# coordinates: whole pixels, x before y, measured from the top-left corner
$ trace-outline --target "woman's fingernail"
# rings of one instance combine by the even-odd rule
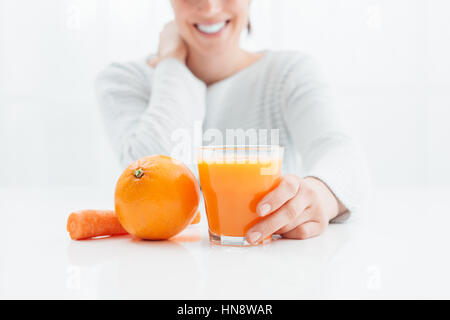
[[[253,232],[249,234],[249,239],[251,243],[256,243],[261,237],[261,233],[259,232]]]
[[[264,216],[271,212],[271,206],[269,204],[265,204],[261,206],[259,211],[261,216]]]

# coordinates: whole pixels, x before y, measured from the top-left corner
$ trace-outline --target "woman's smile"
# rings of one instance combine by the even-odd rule
[[[240,47],[240,43],[242,31],[246,29],[249,23],[249,12],[250,0],[170,0],[174,11],[174,20],[178,28],[178,34],[185,42],[189,50],[190,57],[196,54],[205,57],[213,57],[216,59],[218,55],[227,56],[231,56],[241,53]]]
[[[212,23],[194,23],[194,26],[197,31],[201,34],[208,37],[215,36],[220,36],[227,27],[229,25],[230,19],[226,20]]]

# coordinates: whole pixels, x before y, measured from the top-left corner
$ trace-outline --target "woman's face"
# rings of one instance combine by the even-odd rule
[[[249,9],[250,0],[171,0],[176,22],[181,36],[186,42],[190,49],[205,54],[221,53],[230,48],[239,46],[240,36],[243,29],[247,27],[248,23]]]

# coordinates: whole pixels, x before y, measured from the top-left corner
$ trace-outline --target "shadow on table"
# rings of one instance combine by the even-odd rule
[[[201,275],[199,265],[191,251],[182,244],[200,241],[200,233],[194,232],[183,233],[169,240],[159,241],[150,241],[140,240],[128,235],[95,240],[71,242],[66,251],[71,266],[79,269],[81,290],[85,288],[99,298],[157,298],[186,297],[193,293],[198,285]]]
[[[189,244],[190,243],[200,242],[202,238],[199,228],[189,228],[168,240],[157,240],[155,241],[139,239],[130,235],[115,236],[107,237],[100,237],[79,241],[71,241],[67,249],[67,253],[70,263],[76,265],[95,265],[110,260],[119,259],[130,254],[149,254],[140,250],[144,248],[152,249],[151,253],[158,252],[162,255],[183,252],[187,250],[183,245],[183,243]]]

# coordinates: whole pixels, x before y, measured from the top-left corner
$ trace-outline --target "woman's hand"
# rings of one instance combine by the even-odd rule
[[[152,67],[156,67],[158,63],[165,59],[170,58],[175,58],[179,60],[183,63],[186,63],[188,53],[188,49],[186,43],[181,37],[178,32],[178,28],[175,22],[171,21],[165,25],[163,29],[160,34],[159,44],[158,55],[152,59],[147,62]]]
[[[272,234],[278,234],[285,238],[298,239],[307,239],[321,234],[326,228],[330,220],[337,216],[337,215],[346,211],[346,209],[322,181],[312,177],[308,177],[302,179],[294,175],[285,175],[282,179],[278,187],[265,196],[259,203],[257,207],[257,213],[265,218],[250,228],[247,233],[246,237],[248,242],[255,244],[261,241]]]

